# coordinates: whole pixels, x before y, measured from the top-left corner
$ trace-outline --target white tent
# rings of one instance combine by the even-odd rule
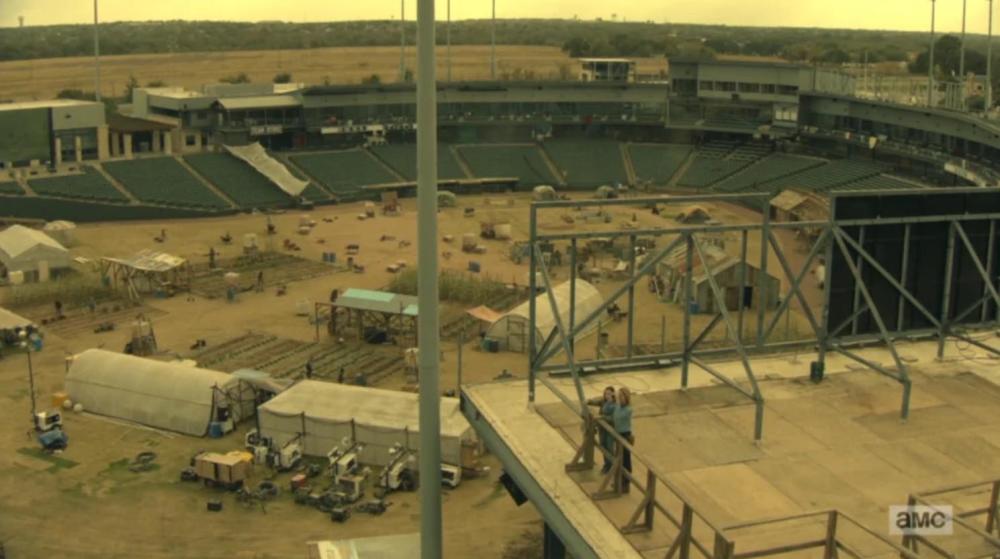
[[[359,461],[367,465],[384,466],[390,458],[389,449],[397,442],[414,451],[419,451],[419,412],[418,395],[413,393],[307,380],[303,380],[258,407],[258,418],[261,434],[272,438],[280,445],[302,433],[303,453],[313,456],[324,456],[335,446],[342,445],[345,439],[355,441],[363,446]],[[458,399],[443,397],[441,401],[441,436],[442,458],[444,463],[460,465],[462,440],[474,437],[471,427],[460,411]]]
[[[19,225],[14,225],[0,233],[0,264],[9,272],[24,272],[28,274],[36,273],[41,266],[47,265],[49,270],[65,269],[71,266],[71,257],[68,250],[52,238],[40,231]]]
[[[97,349],[90,349],[74,357],[65,382],[66,389],[71,400],[82,404],[86,411],[195,436],[205,435],[220,406],[228,405],[235,423],[251,414],[253,410],[253,397],[251,388],[230,374],[177,363],[164,362]]]
[[[50,237],[58,242],[63,246],[68,248],[78,245],[76,233],[76,224],[72,222],[63,220],[57,220],[45,224],[43,231]]]
[[[529,343],[528,332],[530,328],[530,301],[526,301],[502,316],[490,326],[486,334],[486,338],[498,340],[501,350],[524,352],[528,350]],[[581,279],[576,279],[574,320],[578,324],[603,304],[603,297],[593,285]],[[541,346],[548,335],[557,327],[555,317],[547,293],[542,293],[536,297],[536,329],[535,334],[537,347]],[[571,288],[569,280],[553,288],[552,293],[557,303],[559,314],[565,328],[569,328]],[[587,329],[576,336],[577,340],[597,327],[597,320],[589,325]]]

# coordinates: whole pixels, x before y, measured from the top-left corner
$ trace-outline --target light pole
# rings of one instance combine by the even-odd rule
[[[495,81],[496,79],[496,0],[492,0],[492,14],[491,37],[491,79]]]
[[[32,359],[31,356],[32,352],[31,343],[28,337],[26,330],[21,330],[19,335],[20,339],[20,347],[25,350],[27,355],[29,378],[29,386],[31,402],[31,416],[32,422],[34,425],[36,414],[36,398],[34,380]]]
[[[931,0],[932,8],[931,33],[930,38],[929,60],[928,77],[928,96],[927,107],[933,107],[934,80],[934,63],[935,45],[934,41],[935,35],[936,0]]]
[[[987,112],[992,108],[992,40],[993,18],[993,0],[988,0],[989,4],[988,23],[988,35],[986,85],[985,108]]]
[[[417,35],[417,143],[418,295],[419,424],[420,442],[419,461],[420,543],[422,559],[440,559],[442,555],[441,454],[440,394],[439,390],[440,352],[438,264],[437,183],[437,109],[435,37],[435,0],[418,0]]]
[[[95,97],[96,101],[101,101],[100,61],[99,40],[98,13],[98,0],[94,0],[94,46],[95,68]]]
[[[965,57],[966,35],[966,28],[967,0],[963,0],[962,25],[960,52],[960,61],[959,76],[963,81],[965,78]]]
[[[451,0],[447,0],[447,15],[446,38],[447,76],[447,81],[452,82],[452,67],[451,44]]]
[[[401,44],[400,58],[399,75],[398,80],[401,82],[405,81],[405,73],[406,69],[405,62],[405,49],[406,45],[405,28],[405,0],[401,0],[400,24]]]

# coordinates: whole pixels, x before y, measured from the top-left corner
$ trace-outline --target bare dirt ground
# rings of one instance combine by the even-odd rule
[[[153,81],[162,81],[169,85],[197,89],[204,84],[218,83],[221,78],[244,72],[255,83],[270,83],[278,73],[290,73],[293,81],[311,84],[355,84],[375,74],[385,82],[397,81],[399,66],[399,47],[344,47],[296,50],[213,52],[106,56],[101,58],[102,94],[108,96],[122,96],[131,74],[141,86]],[[94,90],[93,58],[78,57],[4,62],[0,64],[0,99],[23,100],[51,99],[62,89]],[[498,78],[510,75],[522,79],[557,79],[566,72],[576,80],[579,64],[555,46],[497,46]],[[490,79],[490,46],[452,46],[452,79],[456,81]],[[666,58],[637,59],[639,73],[655,73],[666,69]],[[446,80],[445,47],[438,47],[438,77]],[[415,70],[415,49],[411,44],[406,53],[407,67]]]
[[[418,504],[415,494],[393,495],[390,511],[381,517],[354,516],[347,524],[335,524],[317,510],[298,508],[286,494],[264,510],[242,508],[231,495],[222,496],[226,509],[219,514],[205,511],[205,501],[218,495],[197,485],[179,483],[177,474],[198,449],[232,450],[242,445],[239,433],[215,441],[162,433],[89,415],[70,414],[65,421],[71,447],[60,457],[71,462],[55,464],[19,451],[36,447],[28,436],[30,404],[25,356],[9,355],[0,361],[0,421],[8,427],[0,432],[0,537],[12,557],[215,557],[276,558],[305,556],[304,542],[418,531]],[[276,250],[287,237],[303,247],[296,255],[319,262],[322,252],[336,252],[341,259],[347,243],[361,244],[359,262],[367,267],[365,274],[339,273],[290,284],[288,294],[279,298],[273,290],[243,294],[236,303],[183,296],[146,302],[159,311],[153,319],[161,351],[183,354],[196,339],[205,339],[210,346],[252,330],[312,342],[315,328],[294,310],[300,300],[326,300],[332,288],[361,287],[379,289],[392,278],[384,266],[400,259],[416,264],[414,200],[406,199],[404,215],[357,221],[360,205],[330,206],[310,212],[319,225],[307,237],[293,233],[302,213],[290,212],[272,218],[279,232],[273,239]],[[81,225],[74,257],[127,256],[145,247],[165,250],[204,264],[211,246],[226,260],[240,253],[239,242],[223,247],[217,237],[228,231],[237,241],[247,232],[266,240],[264,216],[244,215],[200,220]],[[444,501],[446,556],[500,558],[507,544],[523,544],[525,531],[539,531],[538,516],[530,506],[517,508],[496,481],[499,463],[487,456],[493,471],[484,478],[468,480],[456,490],[446,491]],[[471,259],[480,262],[484,274],[523,285],[527,280],[527,264],[514,265],[507,256],[506,241],[483,241],[488,252],[473,256],[460,252],[461,234],[478,231],[480,219],[510,220],[515,239],[527,238],[528,196],[514,194],[514,206],[487,205],[485,197],[461,197],[459,207],[441,210],[440,235],[455,235],[455,241],[438,245],[452,256],[441,261],[442,268],[466,269]],[[38,399],[45,408],[52,393],[63,388],[66,356],[95,346],[120,351],[127,340],[126,330],[98,334],[78,327],[63,337],[56,330],[47,335],[45,349],[34,356]],[[643,288],[637,291],[637,342],[659,343],[661,316],[667,316],[669,341],[678,340],[680,310],[661,302]],[[485,382],[506,368],[523,379],[527,363],[524,354],[482,354],[472,342],[464,348],[463,382]],[[641,227],[667,227],[674,221],[632,208],[615,209],[612,225],[575,225],[577,230],[614,227],[634,216]],[[120,462],[145,449],[158,453],[159,470],[138,475],[128,471]],[[441,369],[441,390],[457,387],[456,346],[446,343]],[[754,221],[753,213],[731,206],[708,206],[715,218],[728,223]],[[550,231],[565,226],[555,213],[540,222]],[[612,343],[624,343],[624,323],[611,326]],[[381,386],[396,389],[406,384],[400,374]],[[607,295],[620,283],[603,280],[597,287]],[[759,239],[751,239],[750,258],[759,258]],[[476,218],[462,218],[462,207],[476,207]],[[567,278],[566,266],[555,269],[557,282]],[[818,292],[814,284],[806,285],[811,300],[818,300]],[[161,245],[152,241],[165,228],[167,240]],[[587,342],[580,351],[588,358],[593,343]],[[801,257],[801,249],[793,251],[793,267]],[[705,324],[709,318],[698,316],[695,324]],[[413,243],[400,248],[400,239]],[[396,239],[379,241],[384,234]],[[801,329],[797,316],[792,325]]]

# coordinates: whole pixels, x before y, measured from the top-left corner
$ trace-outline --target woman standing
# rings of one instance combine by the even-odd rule
[[[634,444],[634,438],[632,434],[632,409],[630,403],[630,392],[627,387],[623,387],[618,390],[618,402],[613,411],[613,424],[617,433],[631,445]],[[622,464],[623,470],[631,474],[632,470],[631,457],[631,453],[628,447],[624,447],[623,450]],[[621,484],[622,492],[628,493],[630,481],[629,477],[622,473]]]
[[[617,407],[615,389],[609,386],[604,390],[602,398],[595,398],[588,401],[589,404],[599,406],[601,418],[609,425],[614,426],[614,411]],[[607,452],[604,452],[604,462],[601,473],[606,473],[611,470],[615,448],[615,443],[614,439],[609,432],[602,428],[599,428],[599,440],[600,446]]]

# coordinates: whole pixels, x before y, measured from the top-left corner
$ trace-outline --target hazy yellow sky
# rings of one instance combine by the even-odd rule
[[[929,28],[930,4],[929,0],[624,0],[498,0],[498,17],[566,18],[576,16],[582,19],[611,18],[613,14],[627,20],[653,20],[659,22],[700,23],[739,25],[925,30]],[[174,19],[321,21],[396,18],[399,13],[399,0],[111,0],[100,0],[102,20],[163,20]],[[0,26],[16,26],[18,15],[24,15],[26,25],[86,22],[92,20],[92,0],[0,0]],[[962,0],[938,0],[938,29],[957,32],[961,26]],[[452,18],[461,19],[490,17],[490,0],[452,0]],[[968,0],[969,6],[969,32],[985,33],[987,25],[987,0]],[[405,0],[409,19],[415,12],[417,0]],[[444,17],[446,0],[437,0],[440,17]]]

